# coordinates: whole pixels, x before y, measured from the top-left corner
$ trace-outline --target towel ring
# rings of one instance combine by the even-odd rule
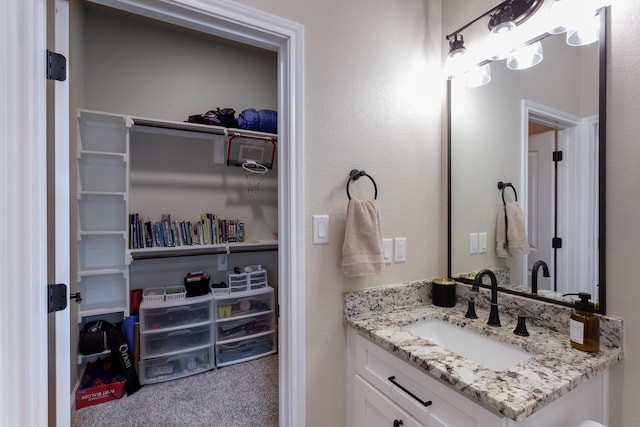
[[[516,190],[512,183],[499,181],[497,185],[498,189],[502,191],[502,196],[503,204],[507,205],[506,204],[504,193],[505,188],[510,187],[513,191],[515,200],[517,203],[518,198]]]
[[[351,181],[355,181],[359,179],[361,176],[365,176],[369,178],[371,181],[374,187],[375,192],[374,199],[377,199],[377,196],[378,192],[376,183],[374,179],[363,170],[361,171],[354,169],[350,171],[350,176],[346,186],[346,190],[349,201],[351,198],[349,190],[349,185]]]

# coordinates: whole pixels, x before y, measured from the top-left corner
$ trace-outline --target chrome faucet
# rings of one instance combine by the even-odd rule
[[[538,288],[537,279],[539,269],[542,265],[543,271],[543,277],[550,277],[549,270],[547,265],[543,260],[539,260],[534,263],[532,270],[532,294],[537,294]]]
[[[483,269],[477,273],[473,281],[472,286],[472,291],[479,291],[479,286],[482,281],[482,279],[485,275],[489,276],[491,283],[491,303],[489,319],[487,324],[491,326],[502,326],[499,319],[497,297],[498,291],[497,280],[494,273],[487,269]]]

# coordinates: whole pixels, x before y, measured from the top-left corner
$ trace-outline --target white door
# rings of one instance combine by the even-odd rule
[[[528,235],[531,252],[528,256],[528,285],[531,286],[531,276],[533,264],[539,260],[545,261],[549,268],[550,278],[542,277],[542,271],[538,275],[538,289],[552,290],[552,282],[554,265],[552,243],[555,230],[555,209],[554,196],[555,192],[554,165],[552,159],[553,151],[555,151],[555,130],[529,136],[528,169],[528,208],[527,212],[528,218]]]

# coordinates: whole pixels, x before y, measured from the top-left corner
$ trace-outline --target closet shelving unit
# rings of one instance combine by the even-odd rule
[[[158,134],[190,139],[205,139],[213,142],[213,163],[225,164],[225,145],[227,137],[236,134],[251,136],[278,138],[276,135],[246,130],[147,118],[85,110],[79,110],[77,116],[78,145],[77,152],[78,169],[77,188],[77,284],[82,296],[77,321],[81,325],[95,319],[118,321],[130,315],[129,291],[131,287],[142,287],[135,283],[130,285],[130,267],[134,260],[216,254],[227,254],[247,252],[274,251],[278,248],[278,241],[269,239],[254,241],[202,245],[129,249],[129,212],[131,177],[131,144],[137,134]],[[97,355],[79,356],[78,364]]]

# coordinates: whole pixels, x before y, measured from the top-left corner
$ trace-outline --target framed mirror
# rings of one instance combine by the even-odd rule
[[[606,67],[607,7],[599,11],[600,30],[598,42],[583,46],[568,46],[565,34],[545,34],[539,37],[543,47],[544,61],[527,70],[509,70],[502,61],[491,62],[491,83],[478,87],[466,87],[463,79],[449,80],[447,88],[448,110],[448,165],[449,183],[448,276],[469,284],[476,272],[487,267],[496,273],[501,291],[508,292],[565,305],[572,305],[578,297],[563,294],[583,292],[590,293],[599,313],[606,313],[605,226]],[[500,218],[508,204],[517,201],[521,209],[522,226],[530,250],[526,255],[501,251],[498,244],[505,240]],[[550,277],[543,277],[544,266],[536,261],[545,261]]]

